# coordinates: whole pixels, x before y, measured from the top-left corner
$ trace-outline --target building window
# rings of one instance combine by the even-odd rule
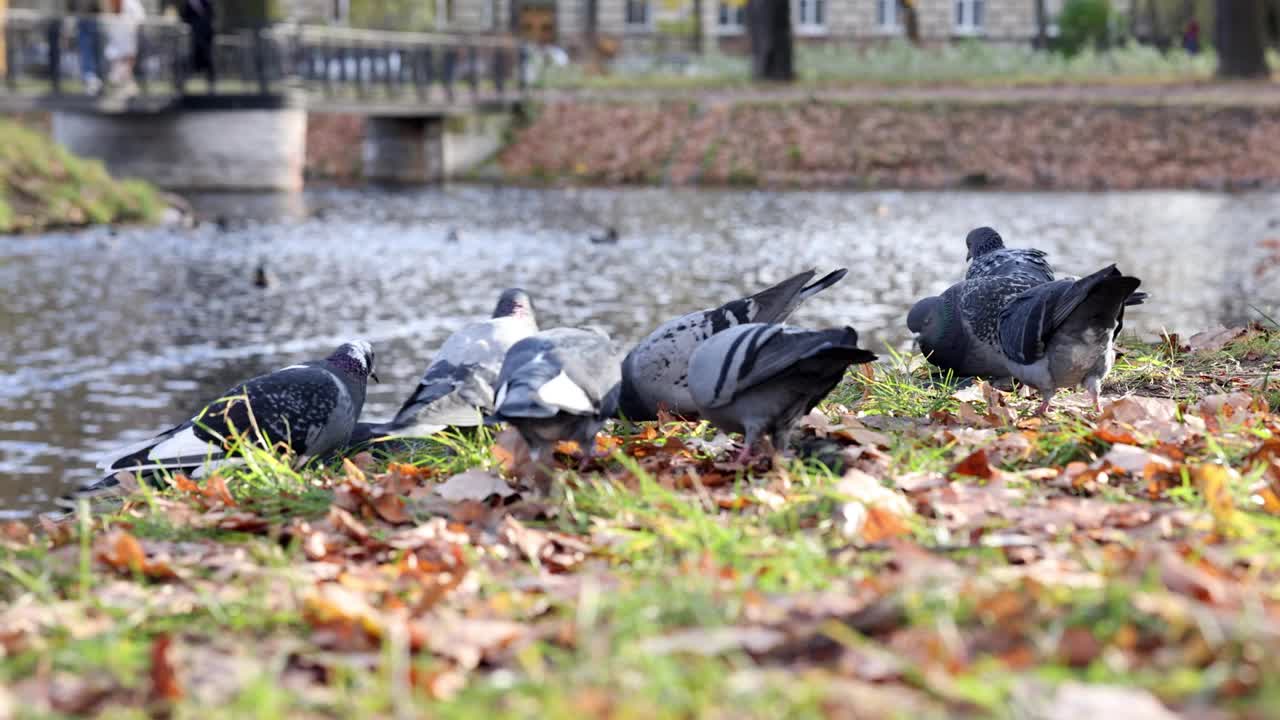
[[[957,32],[972,33],[980,32],[983,28],[985,20],[985,0],[955,0],[955,24]]]
[[[648,27],[650,23],[650,6],[648,0],[626,0],[625,5],[625,23],[629,26],[637,26]]]
[[[738,2],[721,0],[718,4],[718,26],[721,31],[737,33],[743,30],[745,22],[746,4],[745,0]]]
[[[877,24],[880,29],[885,30],[901,30],[901,25],[899,18],[899,0],[877,0]]]
[[[795,10],[796,18],[796,25],[801,29],[825,31],[826,21],[825,11],[826,7],[826,0],[796,0]]]

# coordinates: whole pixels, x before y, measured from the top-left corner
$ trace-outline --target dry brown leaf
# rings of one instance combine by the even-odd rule
[[[987,453],[985,449],[979,449],[967,456],[954,466],[951,472],[952,475],[959,475],[985,479],[993,478],[994,470],[989,462]]]
[[[177,673],[170,656],[171,638],[168,634],[163,633],[156,636],[153,640],[150,653],[150,679],[151,683],[150,696],[154,699],[170,702],[180,700],[184,695],[183,689],[178,679]]]
[[[1148,465],[1154,465],[1152,472],[1156,470],[1171,471],[1175,463],[1168,458],[1129,444],[1116,444],[1101,458],[1104,466],[1108,465],[1118,468],[1135,477],[1143,477],[1148,471]]]
[[[491,453],[506,475],[514,477],[524,477],[533,465],[529,448],[516,429],[508,427],[498,435],[491,449]]]
[[[846,537],[860,539],[869,544],[910,532],[904,519],[915,514],[909,500],[899,491],[886,487],[869,474],[856,469],[849,469],[835,486],[835,491],[851,500],[841,506],[842,532]]]
[[[1104,646],[1096,638],[1090,629],[1078,626],[1066,628],[1059,640],[1058,649],[1058,656],[1063,663],[1071,667],[1080,668],[1086,667],[1101,655]]]
[[[453,502],[472,501],[483,502],[493,496],[504,499],[516,494],[515,490],[508,485],[502,478],[488,471],[477,469],[471,469],[453,476],[436,486],[433,492],[447,500]]]
[[[139,574],[152,579],[176,579],[177,574],[165,559],[149,560],[141,543],[132,535],[124,530],[116,529],[99,538],[95,545],[95,555],[96,559],[116,571],[126,574]]]
[[[1221,349],[1249,331],[1248,327],[1227,328],[1221,326],[1197,333],[1189,338],[1186,345],[1188,351],[1194,353],[1203,353],[1214,352]]]
[[[744,651],[756,655],[765,654],[782,644],[786,636],[781,632],[768,627],[742,627],[692,628],[642,640],[638,645],[638,650],[647,655],[686,654],[712,656],[733,652]]]

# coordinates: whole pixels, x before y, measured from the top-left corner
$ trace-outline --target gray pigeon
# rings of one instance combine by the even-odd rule
[[[922,300],[913,308],[907,323],[918,334],[921,347],[933,364],[967,375],[1011,376],[1037,388],[1043,396],[1037,415],[1046,412],[1056,389],[1083,384],[1099,408],[1101,383],[1114,362],[1114,341],[1122,329],[1123,307],[1140,284],[1140,279],[1125,275],[1111,265],[1080,280],[1061,279],[1028,287],[1015,276],[996,276],[961,282],[938,297]]]
[[[779,323],[784,321],[807,299],[835,284],[847,274],[847,269],[841,268],[807,285],[816,273],[812,270],[798,274],[751,296],[735,300],[716,308],[689,313],[661,325],[630,351],[623,362],[620,410],[625,417],[634,421],[655,420],[660,406],[675,414],[691,418],[696,416],[697,408],[689,392],[688,367],[690,355],[702,341],[728,328],[746,323]]]
[[[593,450],[595,436],[607,419],[616,413],[620,379],[621,354],[613,342],[602,332],[572,328],[557,328],[537,333],[516,343],[507,354],[498,377],[495,406],[491,421],[508,423],[517,429],[529,447],[534,463],[543,463],[556,443],[563,440],[574,440],[587,453]]]
[[[352,437],[352,444],[359,444],[375,438],[430,435],[446,427],[476,427],[483,424],[485,415],[493,410],[495,384],[507,351],[519,341],[538,331],[533,301],[523,289],[511,288],[502,293],[490,319],[469,324],[453,333],[434,356],[421,381],[391,421],[379,424],[360,423]]]
[[[1052,282],[1056,279],[1079,280],[1077,276],[1065,275],[1055,278],[1055,273],[1047,259],[1047,253],[1041,250],[1028,248],[1005,248],[1001,235],[993,229],[985,226],[972,230],[966,237],[968,267],[965,276],[966,280],[997,276],[1016,276],[1027,284],[1039,284]],[[1142,305],[1149,297],[1147,293],[1139,291],[1134,293],[1126,300],[1125,306]]]
[[[967,254],[966,259],[969,263],[965,276],[966,280],[1001,275],[1023,275],[1027,281],[1036,284],[1054,281],[1055,277],[1045,252],[1037,249],[1005,248],[1001,235],[992,228],[984,226],[972,230],[966,237]]]
[[[849,365],[873,362],[877,355],[857,346],[858,335],[853,328],[810,330],[774,324],[751,323],[734,327],[717,334],[700,344],[691,355],[689,366],[689,388],[700,415],[726,431],[743,433],[746,441],[739,460],[749,457],[761,435],[768,435],[777,451],[785,449],[795,422],[810,411],[839,383]]]
[[[104,494],[118,484],[115,474],[122,471],[137,473],[141,479],[155,482],[166,474],[183,473],[198,479],[208,470],[235,462],[234,453],[237,437],[243,437],[257,445],[274,448],[283,445],[296,454],[299,465],[312,457],[323,456],[346,445],[365,401],[367,378],[378,379],[374,370],[374,353],[368,341],[358,340],[341,345],[325,359],[294,365],[250,379],[231,388],[188,420],[149,439],[116,452],[97,465],[110,475],[81,487],[74,495],[80,497]]]

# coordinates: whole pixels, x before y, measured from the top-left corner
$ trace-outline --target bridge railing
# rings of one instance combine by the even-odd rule
[[[409,104],[498,101],[511,99],[525,91],[527,52],[517,39],[508,36],[377,31],[304,25],[282,24],[218,35],[212,48],[216,82],[205,86],[206,92],[218,94],[274,94],[303,89],[322,104],[399,103]],[[177,95],[185,94],[192,74],[191,36],[185,24],[163,18],[129,22],[110,15],[68,16],[10,10],[3,21],[5,63],[0,93],[92,97],[128,88],[128,94]]]
[[[4,16],[0,28],[4,38],[2,90],[11,94],[38,95],[50,94],[95,96],[121,87],[143,94],[180,92],[185,79],[189,40],[186,26],[166,19],[127,20],[113,15],[50,15],[11,8]]]
[[[259,92],[271,92],[280,87],[299,87],[333,101],[426,102],[452,102],[460,98],[459,89],[464,87],[470,101],[505,100],[525,89],[526,53],[517,40],[505,36],[374,31],[303,25],[275,25],[218,37],[214,56],[220,73],[225,69],[242,84],[256,87]]]

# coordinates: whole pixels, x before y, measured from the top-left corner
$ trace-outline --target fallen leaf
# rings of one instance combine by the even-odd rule
[[[152,698],[169,702],[180,700],[184,694],[170,656],[171,638],[168,634],[163,633],[156,636],[152,642],[150,656],[150,673],[151,687],[150,694]]]
[[[1116,467],[1135,477],[1141,477],[1147,471],[1148,465],[1154,464],[1158,470],[1172,470],[1174,463],[1168,458],[1129,444],[1115,444],[1102,458],[1103,464]]]
[[[951,474],[986,479],[993,477],[994,469],[990,464],[985,449],[979,449],[968,455],[953,467]]]
[[[502,500],[517,493],[500,477],[488,471],[477,469],[471,469],[453,476],[435,487],[434,492],[450,502],[473,501],[482,502],[495,495]]]
[[[1194,353],[1203,353],[1214,352],[1221,349],[1249,331],[1247,327],[1227,328],[1220,326],[1219,327],[1197,333],[1191,336],[1186,343],[1187,351]]]
[[[176,579],[177,574],[166,560],[149,560],[141,543],[127,531],[116,529],[99,538],[95,545],[95,557],[104,564],[113,569],[126,574],[139,574],[152,579]]]
[[[1240,480],[1239,473],[1230,467],[1218,464],[1203,464],[1192,467],[1191,473],[1194,483],[1207,504],[1214,519],[1216,528],[1220,531],[1232,532],[1234,525],[1234,505],[1231,493],[1231,486]]]
[[[406,506],[404,498],[381,491],[370,498],[370,504],[381,518],[385,521],[392,524],[406,524],[413,521],[406,511]]]
[[[867,543],[876,543],[888,538],[909,533],[905,518],[915,514],[910,502],[898,491],[884,486],[875,478],[857,469],[849,469],[835,486],[835,491],[851,500],[841,507],[843,535],[850,538],[858,538]]]
[[[1225,583],[1219,578],[1201,568],[1192,565],[1172,551],[1162,550],[1159,554],[1159,567],[1161,580],[1170,591],[1192,598],[1202,603],[1215,606],[1223,605],[1228,595]]]
[[[1089,628],[1074,626],[1066,629],[1059,640],[1058,649],[1058,655],[1062,662],[1070,667],[1079,668],[1085,668],[1101,655],[1103,647]]]
[[[530,450],[516,429],[508,427],[498,435],[491,449],[491,453],[506,475],[516,477],[524,477],[533,465]]]
[[[780,631],[764,627],[720,627],[716,628],[691,628],[641,640],[637,645],[637,650],[644,655],[688,654],[706,656],[713,656],[732,652],[743,651],[753,654],[764,654],[781,645],[786,637]]]
[[[1064,682],[1052,691],[1032,681],[1017,686],[1013,694],[1012,716],[1037,720],[1080,720],[1084,718],[1123,718],[1127,720],[1179,720],[1178,715],[1168,710],[1149,692],[1143,689],[1111,685],[1087,684],[1072,681]]]

